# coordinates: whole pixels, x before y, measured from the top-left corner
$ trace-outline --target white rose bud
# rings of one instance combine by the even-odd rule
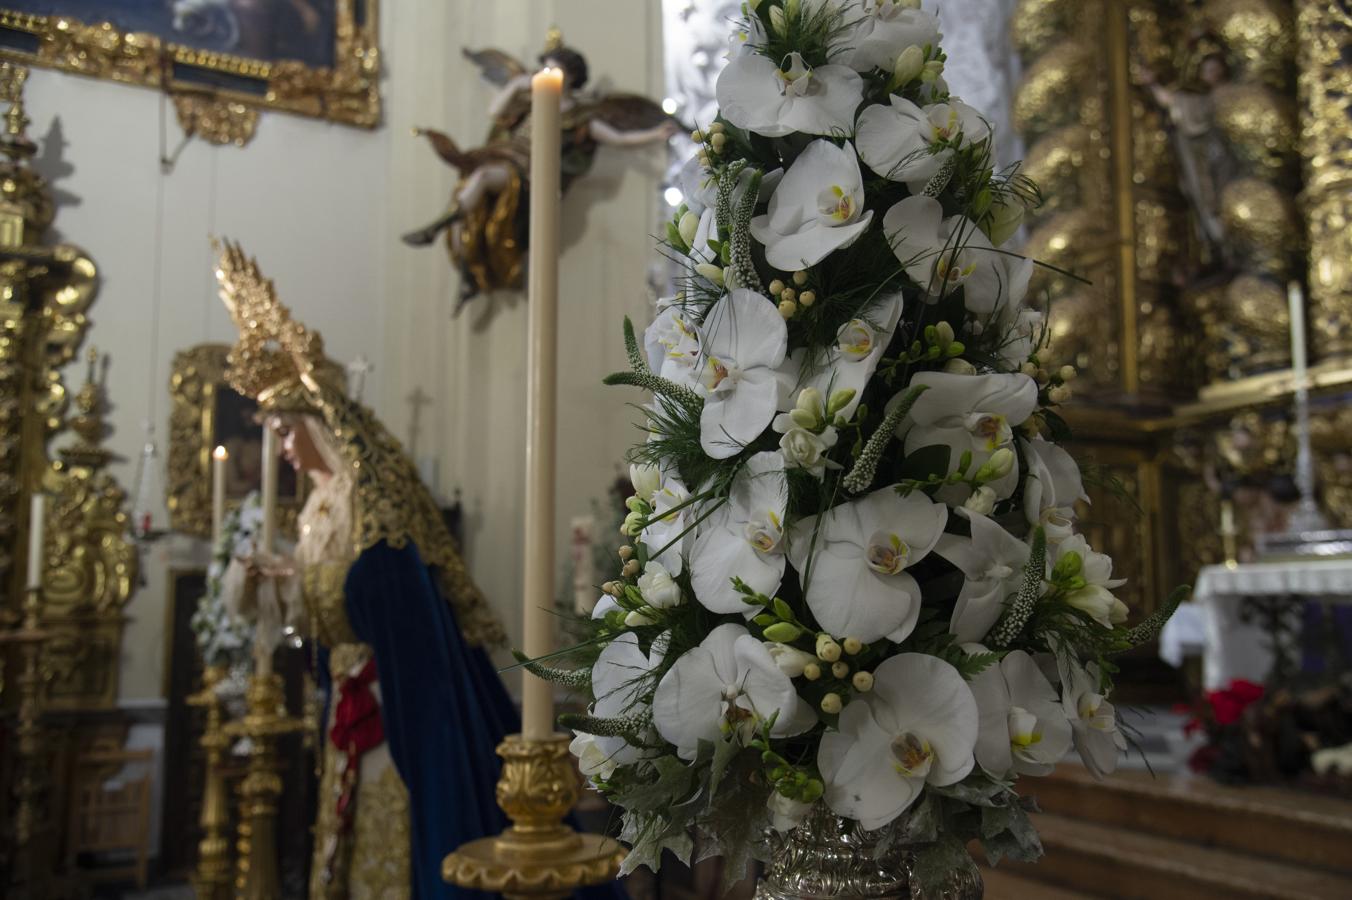
[[[976,367],[971,363],[961,358],[954,358],[949,360],[945,365],[943,371],[949,374],[972,376],[977,374]]]
[[[925,66],[925,58],[923,49],[917,45],[910,45],[897,56],[894,66],[895,83],[899,86],[903,86],[920,76]]]
[[[803,675],[808,665],[814,664],[816,660],[813,655],[783,643],[775,642],[764,642],[764,646],[782,673],[791,678],[799,677]]]
[[[678,225],[678,230],[681,237],[687,246],[692,246],[697,233],[699,222],[699,216],[691,211],[687,211],[680,219]]]
[[[662,609],[678,606],[684,601],[679,586],[664,566],[656,562],[648,562],[644,569],[644,574],[638,578],[637,586],[645,601],[653,608]]]
[[[979,515],[988,516],[993,512],[996,502],[996,493],[989,487],[984,485],[977,488],[963,505],[962,508]]]
[[[784,434],[779,445],[787,466],[791,468],[814,469],[820,465],[827,445],[821,436],[802,428],[794,428]]]
[[[799,394],[794,408],[810,412],[816,417],[822,408],[823,400],[821,392],[817,388],[811,387],[803,389]]]
[[[1016,461],[1013,451],[1006,447],[1001,447],[993,452],[985,464],[981,466],[975,477],[978,483],[984,483],[1002,478],[1012,470]]]

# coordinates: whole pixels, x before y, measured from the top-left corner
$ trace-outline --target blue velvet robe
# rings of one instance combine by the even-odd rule
[[[468,841],[500,833],[508,824],[494,797],[501,764],[495,750],[506,735],[520,731],[513,703],[484,649],[467,645],[440,586],[412,543],[396,550],[383,541],[361,553],[346,576],[346,611],[355,634],[373,649],[379,677],[385,735],[394,762],[409,792],[413,845],[411,849],[412,897],[418,900],[466,900],[490,896],[449,885],[440,878],[443,857]],[[617,884],[579,892],[587,900],[615,900],[628,896]]]

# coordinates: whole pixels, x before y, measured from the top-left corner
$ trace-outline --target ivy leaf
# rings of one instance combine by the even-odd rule
[[[957,871],[974,869],[975,865],[963,842],[950,835],[945,835],[937,841],[914,850],[914,862],[913,875],[919,885],[911,885],[913,896],[927,896],[925,885],[942,885]]]

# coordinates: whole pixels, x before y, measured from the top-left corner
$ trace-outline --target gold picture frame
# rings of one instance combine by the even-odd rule
[[[220,443],[232,450],[227,482],[227,508],[236,507],[249,490],[258,487],[262,424],[255,421],[256,403],[234,392],[225,381],[229,345],[211,343],[198,345],[179,352],[173,360],[170,384],[171,408],[166,495],[171,529],[177,532],[204,538],[211,537],[211,454]],[[277,509],[279,533],[295,538],[297,516],[305,498],[306,480],[287,465],[279,468],[279,495]]]
[[[184,130],[217,143],[245,143],[251,136],[259,109],[270,109],[373,129],[380,121],[379,0],[307,0],[311,9],[321,9],[333,35],[332,55],[328,54],[329,27],[314,40],[327,64],[309,63],[290,58],[238,55],[177,42],[168,35],[146,31],[125,31],[109,20],[85,22],[71,15],[41,15],[7,6],[0,0],[0,59],[154,88],[172,95]],[[93,11],[100,5],[86,0],[71,0],[70,9]],[[15,6],[26,5],[18,0],[8,0]]]

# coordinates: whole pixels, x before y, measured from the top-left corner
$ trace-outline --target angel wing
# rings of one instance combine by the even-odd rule
[[[625,93],[613,93],[600,96],[580,104],[573,114],[579,119],[586,121],[597,119],[620,131],[638,131],[656,127],[667,121],[676,121],[661,109],[660,105],[643,96]]]
[[[499,87],[504,86],[514,78],[527,72],[524,65],[514,57],[500,50],[489,48],[478,50],[463,48],[462,52],[465,58],[474,63],[479,70],[482,78],[489,83]]]

